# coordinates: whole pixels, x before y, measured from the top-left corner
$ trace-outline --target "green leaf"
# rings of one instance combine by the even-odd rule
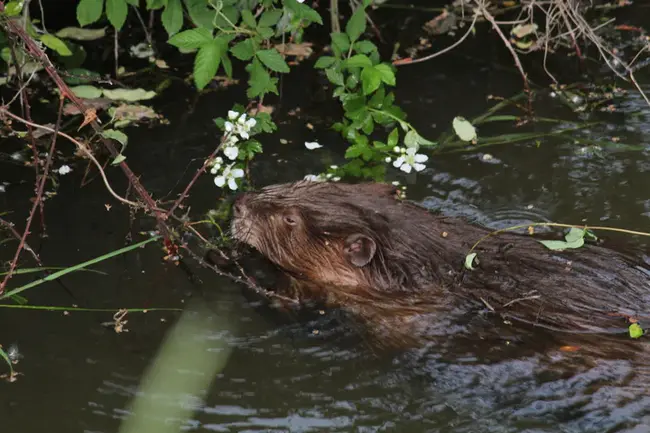
[[[397,145],[399,137],[399,132],[397,128],[394,128],[391,132],[388,137],[387,144],[391,148]]]
[[[251,59],[255,55],[254,44],[254,39],[248,38],[234,45],[230,50],[233,55],[238,59],[243,61],[247,61]]]
[[[247,26],[252,29],[254,29],[257,27],[257,23],[253,14],[252,13],[249,9],[242,9],[241,14],[242,22]]]
[[[349,20],[346,25],[346,33],[349,37],[350,41],[354,42],[359,38],[366,28],[366,20],[365,9],[360,7],[353,14]]]
[[[272,38],[275,33],[273,29],[269,27],[258,26],[257,31],[262,38],[264,39],[268,39]]]
[[[183,23],[183,11],[182,7],[181,0],[168,0],[167,4],[161,16],[161,20],[164,27],[170,37],[179,32],[182,27]]]
[[[119,153],[111,163],[111,165],[117,165],[126,160],[126,158],[123,154]]]
[[[282,16],[283,15],[283,11],[279,9],[271,9],[273,10],[268,10],[263,13],[260,18],[258,25],[261,27],[270,27],[276,25]]]
[[[357,54],[349,58],[345,61],[345,66],[349,68],[358,67],[363,68],[368,67],[372,67],[372,63],[369,58],[365,55],[361,54]]]
[[[156,10],[161,8],[167,5],[167,0],[146,0],[146,9],[149,10]]]
[[[261,97],[267,93],[271,93],[278,94],[277,85],[277,78],[272,78],[260,61],[256,57],[246,68],[250,75],[249,88],[247,91],[248,98]]]
[[[213,78],[216,75],[220,62],[222,50],[222,45],[219,41],[215,40],[213,42],[202,46],[196,56],[194,66],[194,78],[195,84],[198,89],[203,89]]]
[[[278,72],[284,73],[288,73],[290,69],[289,68],[282,56],[276,49],[270,49],[268,50],[261,50],[256,53],[257,58],[266,66],[273,71]]]
[[[477,253],[471,253],[466,256],[464,264],[465,268],[469,270],[474,270],[475,268],[473,265],[474,260],[476,259],[476,260],[477,265],[479,262],[477,257]]]
[[[124,133],[120,131],[112,129],[107,129],[102,132],[102,136],[106,138],[113,139],[119,142],[123,147],[127,145],[128,141],[128,136]]]
[[[119,88],[111,90],[109,89],[104,89],[103,93],[106,98],[113,100],[119,100],[131,102],[143,100],[147,100],[151,99],[156,96],[156,92],[152,91],[147,91],[141,88],[132,89],[122,88]]]
[[[461,140],[465,141],[470,142],[476,139],[477,137],[476,131],[473,125],[463,117],[458,116],[453,119],[452,124],[455,132]]]
[[[343,74],[339,71],[335,69],[326,69],[326,75],[329,81],[335,85],[344,86],[344,79]]]
[[[82,27],[95,22],[98,21],[102,14],[104,6],[104,0],[81,0],[77,6],[76,15],[77,13],[77,20]]]
[[[139,7],[140,0],[126,0],[128,4],[129,4],[135,7]]]
[[[98,98],[102,96],[102,89],[98,88],[94,86],[86,85],[80,85],[69,88],[77,97],[87,99],[94,99]]]
[[[69,74],[62,77],[67,84],[71,85],[75,85],[87,83],[95,81],[101,77],[99,73],[85,69],[80,68],[76,68],[67,71]]]
[[[41,42],[46,46],[51,49],[55,51],[62,56],[71,56],[72,52],[64,42],[60,39],[53,35],[49,34],[43,34],[40,38]]]
[[[364,54],[369,54],[373,52],[377,51],[377,49],[376,45],[369,41],[361,40],[363,41],[358,41],[353,44],[353,50],[356,52]]]
[[[319,69],[325,69],[331,66],[336,62],[336,58],[329,56],[321,56],[316,62],[314,66],[314,68]]]
[[[4,12],[6,16],[10,17],[19,15],[22,11],[25,2],[23,1],[9,1],[5,6]]]
[[[574,227],[571,227],[569,232],[570,233],[566,234],[565,239],[567,243],[571,243],[578,242],[579,240],[584,238],[585,234],[585,230],[583,229],[578,228]]]
[[[345,153],[345,157],[346,159],[350,159],[358,157],[362,155],[365,147],[367,150],[367,146],[362,145],[358,144],[356,144],[349,147],[348,148]]]
[[[342,33],[331,33],[332,44],[342,53],[347,52],[350,47],[350,42],[349,38],[346,34]]]
[[[120,30],[125,23],[128,11],[128,6],[125,0],[106,0],[106,14],[109,21],[115,29]]]
[[[381,81],[391,86],[395,86],[396,80],[394,72],[392,68],[387,64],[380,64],[373,67],[380,73],[381,77]]]
[[[381,83],[381,74],[373,67],[365,67],[362,72],[361,75],[362,86],[364,95],[368,95],[372,93],[380,87]]]
[[[89,41],[99,39],[105,36],[106,32],[105,28],[97,29],[86,29],[75,27],[65,27],[57,32],[56,36],[60,38],[76,40],[83,41]]]
[[[232,63],[227,53],[227,51],[223,50],[222,49],[221,61],[224,70],[228,78],[232,78]]]
[[[644,331],[642,327],[637,323],[632,323],[629,327],[629,334],[631,338],[635,339],[639,338],[644,335]]]
[[[574,249],[582,247],[584,244],[584,240],[585,239],[581,238],[576,241],[572,242],[561,241],[549,240],[540,240],[539,242],[546,246],[548,248],[552,250],[561,251],[567,249]]]
[[[176,47],[188,50],[191,49],[198,49],[205,45],[213,42],[212,32],[205,28],[197,28],[195,29],[187,30],[176,34],[168,40],[168,43]]]

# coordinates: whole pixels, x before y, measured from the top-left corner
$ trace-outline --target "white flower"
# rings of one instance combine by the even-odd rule
[[[317,142],[305,142],[305,146],[308,150],[312,150],[317,149],[323,147]]]
[[[390,163],[392,160],[392,158],[390,157],[386,157],[385,160],[386,163]]]
[[[336,176],[338,177],[333,177],[331,180],[335,182],[337,182],[341,180],[341,177],[340,177]]]
[[[322,176],[323,175],[317,175],[309,174],[304,177],[304,180],[312,181],[316,182],[320,182],[324,180]]]
[[[422,171],[427,167],[423,163],[427,161],[428,157],[422,154],[416,154],[416,149],[411,147],[407,149],[404,155],[399,157],[393,162],[393,166],[407,173],[410,173],[413,167],[416,171]]]
[[[226,121],[224,125],[225,129],[225,131],[230,132],[232,132],[234,129],[234,124],[230,122]]]
[[[254,127],[257,124],[256,119],[252,118],[249,118],[245,123],[245,124],[249,129]]]
[[[335,170],[339,168],[338,167],[337,165],[331,165],[330,168]]]
[[[236,118],[241,114],[236,111],[230,110],[228,112],[228,119],[233,120],[238,119]]]
[[[221,175],[214,178],[214,182],[217,186],[221,188],[227,183],[231,190],[237,190],[238,186],[236,180],[236,179],[244,176],[244,171],[239,168],[232,169],[234,164],[232,164],[226,167],[225,167]]]
[[[238,147],[234,146],[228,146],[223,149],[223,154],[231,160],[235,160],[237,158],[239,151]]]
[[[223,159],[220,157],[216,157],[218,158],[215,158],[211,165],[212,165],[211,171],[210,169],[211,174],[216,175],[220,168],[223,163]]]
[[[73,170],[67,165],[63,165],[58,169],[58,173],[61,175],[65,175],[71,172]]]
[[[297,0],[298,3],[304,3],[305,0]]]

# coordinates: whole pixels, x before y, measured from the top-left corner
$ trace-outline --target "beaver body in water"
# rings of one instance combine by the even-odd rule
[[[397,199],[395,186],[376,183],[352,184],[301,181],[296,183],[267,186],[258,192],[242,193],[235,202],[231,229],[234,238],[257,249],[287,275],[289,284],[279,290],[302,301],[316,301],[342,310],[362,323],[385,344],[400,344],[413,339],[464,332],[476,316],[492,316],[509,325],[544,329],[548,331],[602,336],[628,332],[629,320],[650,318],[650,272],[633,257],[596,245],[586,245],[580,249],[556,251],[547,248],[534,237],[507,232],[486,239],[475,248],[479,261],[471,271],[464,266],[467,254],[476,241],[492,231],[461,219],[436,215],[420,205]]]

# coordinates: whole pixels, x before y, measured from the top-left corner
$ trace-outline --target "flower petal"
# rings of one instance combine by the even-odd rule
[[[411,164],[410,166],[407,162],[400,167],[400,170],[404,171],[406,173],[410,173],[412,169]]]
[[[249,135],[247,131],[242,130],[241,132],[240,130],[240,133],[241,137],[245,139],[249,139]]]
[[[400,156],[393,162],[393,166],[397,168],[398,168],[404,164],[405,162],[405,158]]]
[[[417,149],[413,147],[410,147],[406,149],[406,154],[410,156],[414,156],[417,150]]]
[[[423,164],[417,163],[416,162],[413,166],[416,171],[421,171],[425,169],[427,167]]]
[[[250,119],[246,121],[246,126],[249,128],[251,128],[255,126],[257,122],[256,123],[256,119],[252,118],[250,118]]]
[[[228,185],[231,190],[237,190],[238,186],[235,179],[234,178],[230,178],[228,181]]]
[[[246,120],[246,115],[245,113],[241,115],[237,121],[240,124],[245,124]]]
[[[228,119],[233,120],[237,119],[237,118],[239,115],[240,114],[236,111],[230,110],[228,112]]]
[[[428,156],[423,154],[416,154],[414,157],[414,161],[420,163],[426,162],[428,160]]]
[[[238,157],[239,150],[237,147],[233,146],[229,146],[229,147],[224,148],[223,152],[225,156],[227,156],[230,160],[234,160]]]
[[[234,128],[234,127],[233,123],[229,122],[225,122],[224,126],[226,131],[229,132],[231,132]]]
[[[214,181],[215,185],[219,187],[223,187],[225,183],[225,177],[222,175],[214,178]]]
[[[305,142],[305,146],[308,150],[312,150],[317,149],[323,147],[317,142]]]
[[[244,170],[240,168],[236,168],[231,171],[232,178],[240,178],[244,176]]]

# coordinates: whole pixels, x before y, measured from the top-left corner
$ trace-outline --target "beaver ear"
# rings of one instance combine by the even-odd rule
[[[374,256],[376,251],[376,244],[374,240],[367,236],[360,234],[354,234],[346,237],[344,248],[344,253],[348,261],[355,266],[362,267],[368,264]]]

